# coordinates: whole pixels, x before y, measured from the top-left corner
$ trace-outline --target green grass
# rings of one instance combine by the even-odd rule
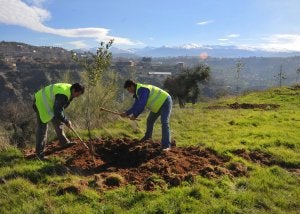
[[[192,183],[184,182],[180,186],[168,189],[164,187],[151,192],[137,191],[134,186],[127,186],[99,193],[93,185],[85,186],[79,194],[70,193],[57,194],[62,188],[70,186],[78,186],[81,181],[92,179],[70,174],[63,166],[62,160],[54,159],[48,162],[42,162],[34,160],[25,160],[20,151],[14,148],[7,148],[0,153],[0,213],[300,213],[300,180],[298,176],[278,166],[265,167],[245,160],[232,154],[232,150],[244,148],[249,151],[257,149],[271,154],[277,162],[292,167],[300,167],[300,92],[285,87],[280,89],[276,88],[261,92],[255,92],[239,97],[239,103],[266,103],[279,104],[280,108],[274,110],[244,109],[232,110],[228,109],[216,110],[204,109],[211,105],[224,105],[235,102],[235,98],[229,98],[187,106],[184,110],[174,106],[171,121],[172,136],[178,146],[203,145],[214,149],[218,152],[231,156],[234,160],[242,162],[247,165],[250,170],[248,177],[233,178],[223,177],[216,179],[208,179],[200,176]],[[102,130],[94,130],[93,135],[100,136],[141,138],[145,129],[146,114],[142,114],[140,123],[124,120],[117,121],[113,124],[107,124]],[[154,138],[160,139],[160,123],[158,122],[155,127]],[[81,131],[80,135],[85,135],[86,131]],[[157,179],[153,174],[153,179]]]

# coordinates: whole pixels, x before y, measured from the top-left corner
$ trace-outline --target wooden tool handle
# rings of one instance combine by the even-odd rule
[[[100,107],[100,110],[104,111],[118,115],[121,115],[121,113],[107,109],[106,109],[102,107]]]
[[[100,107],[100,111],[101,110],[114,114],[121,116],[121,113],[107,109],[106,109],[102,107]],[[139,121],[141,120],[139,119],[133,119]],[[126,117],[129,118],[131,117]]]
[[[76,131],[75,131],[73,127],[70,126],[69,128],[72,130],[74,134],[78,137],[81,142],[81,144],[82,142],[84,146],[88,149],[89,149],[89,148],[80,137]]]

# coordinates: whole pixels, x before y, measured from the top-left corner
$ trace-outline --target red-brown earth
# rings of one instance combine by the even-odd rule
[[[242,176],[246,176],[248,173],[247,167],[240,163],[231,161],[229,157],[220,155],[212,149],[197,146],[185,147],[176,147],[174,142],[171,150],[166,152],[162,151],[160,143],[151,141],[141,143],[137,140],[123,139],[96,139],[85,143],[87,143],[91,149],[87,149],[81,142],[75,140],[76,144],[66,148],[61,147],[57,141],[47,144],[45,152],[46,157],[59,157],[65,160],[65,165],[71,172],[93,178],[90,182],[103,189],[116,187],[128,184],[135,185],[138,189],[149,190],[153,190],[158,186],[163,187],[180,185],[182,181],[192,182],[197,174],[209,178],[215,178],[224,175],[231,177]],[[25,150],[25,155],[28,159],[34,157],[34,150]]]

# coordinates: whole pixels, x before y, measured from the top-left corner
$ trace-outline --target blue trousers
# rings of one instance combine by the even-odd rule
[[[159,118],[157,117],[161,116],[162,134],[162,138],[161,141],[163,148],[170,148],[171,146],[171,140],[169,122],[170,116],[172,109],[172,100],[170,96],[168,96],[168,97],[160,109],[157,113],[151,112],[149,114],[147,120],[147,127],[145,135],[143,139],[147,139],[152,138],[153,128],[155,121]]]

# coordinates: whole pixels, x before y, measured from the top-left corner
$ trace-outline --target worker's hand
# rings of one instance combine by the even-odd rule
[[[69,128],[73,127],[72,126],[72,124],[70,120],[68,120],[67,123],[64,124]]]
[[[124,112],[119,115],[122,117],[128,117],[127,113],[125,112]]]

